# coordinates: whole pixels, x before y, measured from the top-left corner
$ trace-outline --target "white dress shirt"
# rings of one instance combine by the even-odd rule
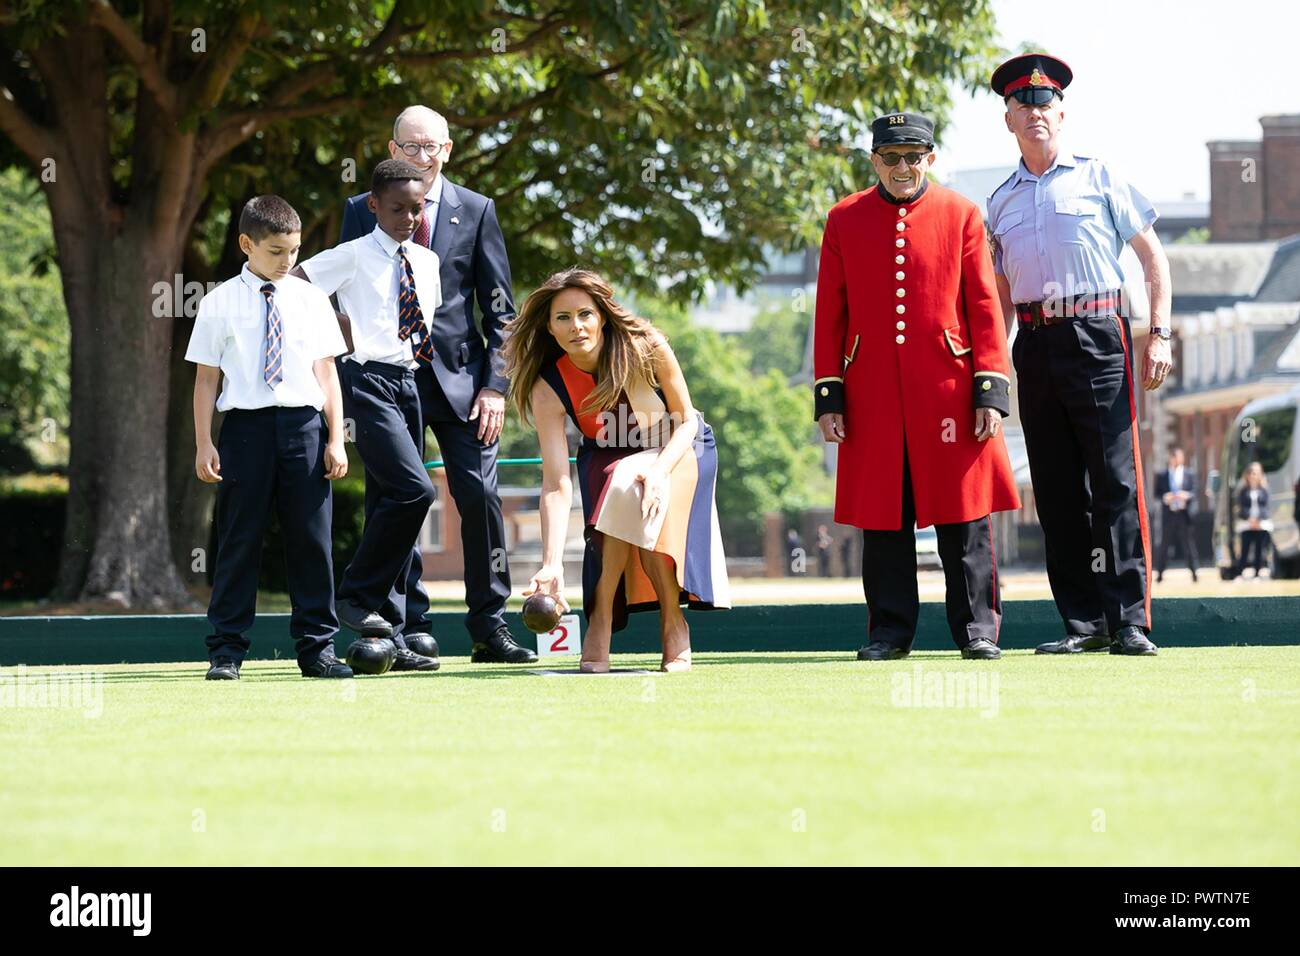
[[[273,297],[282,322],[282,381],[273,388],[264,380],[267,305],[260,288],[269,281],[256,276],[245,262],[240,275],[222,283],[202,298],[185,358],[193,363],[220,368],[225,380],[215,407],[220,411],[272,407],[323,407],[325,396],[313,372],[313,363],[318,359],[336,356],[347,350],[332,305],[325,293],[293,275],[274,281]]]
[[[1170,470],[1170,492],[1178,492],[1186,490],[1183,485],[1185,471],[1183,466],[1177,466]],[[1179,497],[1175,496],[1170,504],[1171,510],[1177,511],[1182,510],[1185,506],[1186,502]]]
[[[313,284],[327,295],[337,293],[341,309],[350,319],[354,352],[344,360],[362,362],[375,361],[415,368],[411,341],[399,338],[399,295],[402,267],[398,253],[399,243],[377,226],[370,234],[324,251],[301,264]],[[426,327],[431,332],[432,317],[442,301],[438,255],[410,240],[400,244],[411,264],[417,297]]]

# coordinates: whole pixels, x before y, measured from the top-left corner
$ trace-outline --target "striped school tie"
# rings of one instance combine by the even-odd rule
[[[427,364],[431,363],[433,356],[431,343],[416,293],[412,267],[403,246],[399,246],[398,253],[402,267],[399,283],[399,337],[403,340],[411,340],[414,358],[419,362]]]
[[[432,231],[430,217],[430,204],[426,198],[424,212],[415,232],[412,240],[417,244],[429,248]]]
[[[281,317],[273,297],[275,286],[269,282],[260,288],[265,300],[267,309],[266,318],[266,328],[264,340],[264,379],[269,387],[273,388],[283,382],[282,349],[283,330]]]

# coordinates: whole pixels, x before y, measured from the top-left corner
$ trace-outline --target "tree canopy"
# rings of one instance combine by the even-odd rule
[[[182,602],[185,585],[174,558],[199,540],[197,527],[176,517],[182,498],[208,493],[187,479],[185,376],[174,351],[186,338],[192,305],[159,302],[156,289],[233,274],[235,212],[250,195],[277,191],[304,214],[306,253],[334,242],[343,198],[362,190],[372,164],[383,156],[394,114],[411,103],[428,104],[448,116],[455,144],[447,175],[496,199],[520,293],[554,270],[578,262],[602,272],[621,287],[687,301],[715,279],[743,288],[755,280],[767,248],[793,248],[818,240],[825,209],[870,179],[862,146],[875,114],[910,106],[944,119],[950,83],[980,84],[994,53],[992,12],[984,0],[891,2],[716,0],[541,0],[492,4],[473,0],[273,3],[268,0],[71,0],[0,4],[0,165],[24,164],[39,181],[48,202],[71,331],[69,513],[60,580],[65,595],[156,605]]]

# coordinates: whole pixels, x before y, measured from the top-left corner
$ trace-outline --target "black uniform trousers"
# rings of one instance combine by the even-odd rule
[[[444,464],[449,490],[460,517],[461,541],[467,609],[465,624],[473,642],[483,642],[505,623],[504,608],[512,590],[506,553],[505,529],[497,483],[498,440],[486,446],[477,437],[479,420],[462,421],[450,406],[431,368],[423,364],[415,373],[424,424],[432,428]],[[423,566],[419,547],[414,549],[405,590],[405,633],[430,633],[429,600],[421,581]],[[373,499],[367,482],[366,508],[369,514]]]
[[[1162,522],[1160,544],[1155,567],[1158,573],[1162,575],[1167,567],[1168,554],[1171,544],[1177,541],[1186,559],[1188,568],[1195,574],[1198,563],[1198,559],[1192,526],[1191,515],[1187,509],[1176,510],[1166,507],[1162,510]]]
[[[340,365],[345,416],[354,423],[356,444],[364,465],[367,502],[365,523],[361,539],[338,588],[339,599],[351,599],[367,610],[376,611],[394,626],[397,646],[406,647],[401,634],[412,551],[436,492],[422,463],[423,423],[413,370],[385,363],[344,361]]]
[[[339,625],[335,614],[331,544],[332,492],[323,461],[328,432],[322,413],[311,407],[272,407],[253,410],[233,409],[225,413],[217,443],[222,479],[217,488],[215,577],[207,616],[214,632],[207,639],[210,660],[242,661],[251,643],[245,635],[254,622],[258,581],[265,534],[274,507],[279,519],[284,543],[288,587],[292,605],[290,628],[300,665],[309,663],[332,644]]]
[[[1052,592],[1068,635],[1108,635],[1127,625],[1151,629],[1149,602],[1150,551],[1137,436],[1131,335],[1127,318],[1113,312],[1031,329],[1021,322],[1012,350],[1019,388],[1019,408],[1038,515],[1045,537],[1046,567]]]
[[[895,531],[863,530],[862,578],[869,614],[868,639],[910,650],[916,631],[919,614],[915,536],[915,510],[909,462],[904,448],[904,464],[901,527]],[[980,638],[997,643],[1001,616],[990,517],[935,526],[946,585],[946,614],[952,636],[959,649]]]

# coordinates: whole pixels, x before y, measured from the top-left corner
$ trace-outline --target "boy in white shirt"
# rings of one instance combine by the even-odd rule
[[[333,641],[339,625],[335,614],[331,551],[332,481],[347,474],[340,389],[333,358],[347,349],[327,295],[289,274],[299,253],[301,221],[289,203],[277,196],[258,196],[246,203],[240,218],[239,246],[249,259],[238,276],[223,283],[202,299],[185,358],[197,365],[194,396],[198,478],[219,484],[216,510],[217,548],[208,617],[214,632],[207,639],[210,662],[208,680],[236,680],[250,641],[244,635],[253,624],[263,538],[272,507],[276,508],[285,539],[288,585],[293,608],[290,623],[300,669],[304,677],[350,678],[353,672],[336,658]],[[211,439],[213,405],[225,415],[216,447]]]
[[[425,187],[420,169],[402,160],[385,160],[375,167],[368,204],[378,223],[372,233],[317,254],[295,270],[325,294],[335,294],[349,322],[353,350],[339,366],[345,414],[355,425],[355,440],[366,470],[367,515],[362,538],[338,588],[336,610],[340,622],[364,636],[391,638],[397,648],[392,671],[437,670],[439,660],[412,652],[401,635],[411,555],[435,493],[423,462],[424,425],[414,372],[418,365],[432,361],[431,320],[442,300],[438,255],[411,239],[424,212]]]

